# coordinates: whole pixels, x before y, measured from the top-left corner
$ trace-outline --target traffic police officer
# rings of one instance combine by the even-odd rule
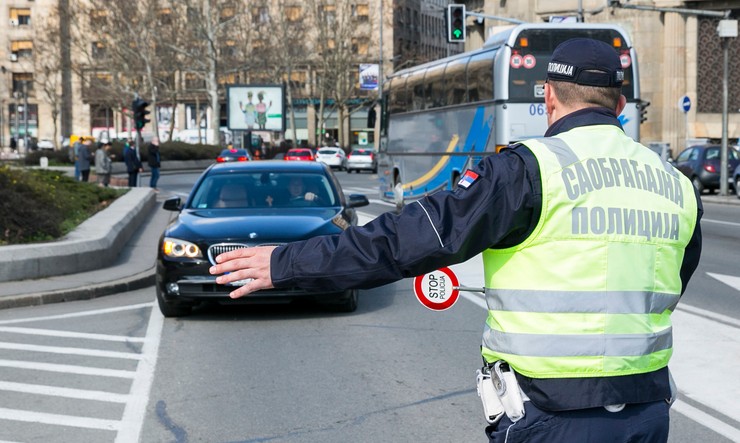
[[[670,400],[675,397],[667,366],[672,350],[670,315],[698,264],[701,248],[700,218],[703,213],[700,199],[689,180],[651,151],[625,135],[617,118],[627,101],[620,93],[624,75],[617,52],[605,43],[588,39],[571,39],[556,47],[548,69],[545,98],[549,127],[544,138],[524,141],[487,158],[463,176],[456,191],[435,193],[405,207],[400,214],[386,213],[362,227],[350,227],[340,235],[315,238],[278,247],[248,248],[220,255],[211,271],[221,284],[247,278],[255,279],[230,295],[235,298],[265,288],[298,286],[310,290],[337,291],[378,286],[463,261],[483,252],[488,316],[481,350],[486,363],[513,372],[523,400],[524,415],[507,414],[485,429],[490,441],[574,442],[615,441],[665,442],[668,434]]]

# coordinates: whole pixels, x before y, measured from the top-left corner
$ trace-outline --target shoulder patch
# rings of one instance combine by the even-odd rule
[[[478,179],[480,175],[470,170],[467,170],[458,183],[458,186],[467,189],[474,184],[477,179]]]

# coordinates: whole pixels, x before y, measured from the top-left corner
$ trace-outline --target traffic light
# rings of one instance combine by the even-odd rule
[[[638,108],[640,113],[640,122],[641,124],[647,121],[647,109],[650,105],[650,101],[639,101],[637,105]]]
[[[137,131],[141,131],[144,127],[144,126],[151,121],[145,117],[151,112],[146,109],[150,104],[144,100],[140,98],[136,98],[132,103],[132,107],[134,119],[135,127]]]
[[[465,20],[466,12],[465,4],[451,4],[448,5],[446,21],[447,23],[447,41],[451,43],[465,42],[466,38],[466,24]]]

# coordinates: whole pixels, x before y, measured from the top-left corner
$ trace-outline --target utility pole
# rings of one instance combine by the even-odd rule
[[[24,148],[25,154],[29,154],[28,135],[28,98],[27,81],[23,79],[22,85],[23,89],[24,105],[23,113],[24,119]]]

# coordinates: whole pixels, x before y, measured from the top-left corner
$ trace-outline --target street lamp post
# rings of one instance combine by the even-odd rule
[[[24,104],[23,106],[24,126],[24,153],[27,154],[29,153],[28,136],[28,100],[27,81],[23,80],[22,84]]]
[[[720,196],[727,196],[728,192],[728,100],[729,52],[729,47],[730,39],[738,37],[738,20],[733,20],[725,19],[720,21],[717,30],[721,41],[723,52],[723,73],[722,114],[722,129],[720,179]]]

